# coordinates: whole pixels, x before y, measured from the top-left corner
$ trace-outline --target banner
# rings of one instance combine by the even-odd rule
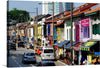
[[[89,17],[86,18],[82,19],[81,22],[81,27],[89,26],[89,20],[90,22]]]
[[[57,39],[57,29],[58,28],[54,27],[54,39]]]
[[[59,26],[57,29],[57,40],[60,41],[61,37],[61,28]]]
[[[48,24],[48,34],[49,36],[51,32],[50,31],[50,24]]]

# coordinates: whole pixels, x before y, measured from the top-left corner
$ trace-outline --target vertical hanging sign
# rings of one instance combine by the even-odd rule
[[[81,27],[89,26],[89,17],[82,19],[81,22]]]

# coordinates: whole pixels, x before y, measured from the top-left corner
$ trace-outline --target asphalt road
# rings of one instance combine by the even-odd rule
[[[24,52],[31,52],[29,51],[33,52],[35,50],[23,48],[17,48],[16,52],[15,50],[10,50],[10,52],[9,61],[7,62],[9,62],[8,67],[34,67],[36,65],[34,64],[24,64],[22,63],[22,59]],[[64,64],[58,61],[54,61],[57,67],[58,66],[64,66]],[[38,62],[40,62],[41,61],[40,56],[36,56],[37,63]]]

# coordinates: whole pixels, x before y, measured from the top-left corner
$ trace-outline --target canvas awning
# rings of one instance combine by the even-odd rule
[[[63,47],[66,49],[70,49],[71,47],[71,42],[65,46]],[[72,46],[78,43],[79,42],[74,42],[73,41]]]
[[[80,51],[80,46],[84,44],[85,43],[78,43],[76,44],[71,48],[76,51]]]
[[[98,42],[93,41],[89,41],[87,42],[80,47],[80,50],[85,51],[90,51],[90,47],[91,47],[97,43]]]
[[[66,44],[70,42],[68,41],[64,41],[60,43],[56,46],[60,47],[64,47],[62,46]]]
[[[94,13],[87,14],[84,16],[88,16],[93,15],[98,13],[96,12],[92,12]]]

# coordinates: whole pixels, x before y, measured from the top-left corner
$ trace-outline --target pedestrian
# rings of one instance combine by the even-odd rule
[[[75,65],[78,65],[78,61],[77,57],[75,57],[74,62]]]
[[[94,65],[94,62],[93,62],[89,65]]]
[[[100,64],[99,60],[98,62],[99,58],[96,58],[96,62],[93,64],[97,65]]]
[[[82,55],[81,61],[81,65],[83,65],[83,61],[85,61],[85,57],[83,56]]]

